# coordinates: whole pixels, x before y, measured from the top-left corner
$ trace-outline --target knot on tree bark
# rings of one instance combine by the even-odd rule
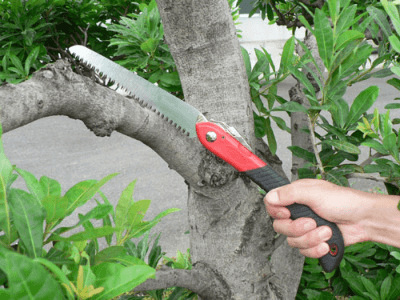
[[[44,70],[36,74],[36,78],[40,80],[52,79],[52,85],[61,92],[62,89],[69,88],[77,93],[69,92],[72,108],[65,107],[69,110],[68,116],[75,119],[79,119],[83,121],[88,129],[92,131],[98,137],[110,136],[113,131],[117,129],[118,125],[123,114],[122,102],[114,100],[115,96],[115,92],[104,86],[100,86],[90,77],[80,76],[72,71],[71,64],[66,60],[59,60],[52,64],[46,66]]]
[[[207,150],[202,152],[202,159],[200,164],[198,168],[198,174],[200,177],[201,181],[198,185],[208,185],[212,187],[220,187],[226,184],[236,178],[238,174],[235,169],[224,161],[214,155],[214,154]]]

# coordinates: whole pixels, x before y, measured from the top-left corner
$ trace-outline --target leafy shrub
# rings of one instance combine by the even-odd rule
[[[309,163],[299,171],[300,177],[323,178],[339,185],[348,186],[348,175],[356,173],[378,173],[384,180],[389,194],[399,194],[400,162],[399,157],[400,139],[398,131],[394,126],[400,123],[399,118],[391,118],[389,110],[381,115],[376,108],[372,114],[367,112],[373,105],[378,97],[379,89],[375,86],[368,87],[355,98],[350,107],[343,98],[348,86],[372,77],[381,78],[395,73],[400,76],[397,60],[392,61],[400,51],[398,36],[392,34],[384,9],[388,12],[393,24],[398,24],[399,16],[397,8],[384,0],[381,7],[356,5],[347,1],[331,0],[321,9],[315,8],[307,13],[311,18],[300,15],[296,16],[315,37],[318,45],[318,51],[323,63],[323,69],[316,63],[316,59],[302,42],[293,37],[287,41],[283,49],[280,67],[276,69],[268,52],[264,49],[255,50],[258,62],[251,68],[249,54],[243,49],[243,53],[255,111],[255,128],[257,137],[266,136],[271,150],[274,154],[277,146],[274,133],[271,129],[271,122],[275,121],[280,128],[290,132],[284,121],[274,116],[274,112],[283,110],[287,112],[303,112],[307,114],[312,126],[308,130],[314,132],[314,153],[294,145],[288,148],[296,155],[304,159]],[[347,247],[340,267],[332,273],[324,273],[317,259],[307,258],[296,299],[335,299],[339,296],[355,299],[386,299],[395,300],[400,298],[400,249],[378,243],[366,242]],[[307,108],[277,96],[277,84],[289,75],[293,75],[300,83],[311,107]],[[382,37],[383,41],[378,48],[378,58],[367,66],[373,49],[366,39],[364,33],[366,28],[372,29],[373,36],[379,34],[378,30],[374,30],[377,24],[387,29]],[[369,164],[362,166],[356,164],[360,153],[360,146],[369,146],[371,155],[375,152]],[[400,80],[392,78],[387,83],[400,90]],[[300,56],[294,54],[296,44],[306,55]],[[399,109],[400,105],[396,103],[387,104],[386,109]],[[323,129],[324,135],[314,131],[318,126]],[[327,112],[331,118],[324,117],[321,112]],[[286,5],[297,5],[295,1]],[[259,5],[265,1],[255,1]],[[389,70],[389,62],[394,64]],[[384,68],[376,68],[383,63]],[[274,3],[268,2],[266,7]],[[400,25],[397,32],[400,34]]]
[[[140,76],[154,83],[158,83],[158,86],[170,92],[175,93],[178,97],[183,98],[182,88],[176,66],[168,47],[164,40],[164,33],[160,15],[157,6],[156,1],[152,0],[148,5],[142,3],[139,7],[141,13],[135,14],[129,14],[128,17],[121,17],[120,24],[113,24],[108,26],[108,30],[118,33],[110,41],[110,46],[117,46],[118,48],[114,55],[124,57],[124,59],[117,62],[125,67],[135,72]]]
[[[38,180],[30,173],[11,165],[4,153],[0,138],[0,228],[2,232],[0,239],[0,287],[0,299],[22,299],[26,297],[30,299],[111,299],[132,289],[149,278],[154,277],[156,265],[162,256],[157,237],[150,252],[147,265],[144,261],[149,248],[148,233],[163,217],[180,209],[169,209],[161,213],[150,221],[143,221],[151,200],[133,201],[134,181],[123,191],[115,209],[100,190],[102,186],[118,174],[111,174],[100,180],[88,180],[80,182],[72,187],[62,196],[61,187],[56,180],[43,176]],[[68,227],[57,227],[61,222],[78,208],[92,199],[97,193],[101,196],[102,201],[96,200],[97,206],[85,214],[79,214],[79,220],[75,225]],[[19,175],[23,178],[29,192],[11,186]],[[104,237],[109,245],[104,250],[99,250],[98,239]],[[67,236],[63,235],[69,231],[83,226],[83,231]],[[92,220],[102,220],[104,226],[94,227]],[[136,246],[130,239],[145,236]],[[114,236],[117,244],[111,245]]]
[[[365,242],[346,247],[343,261],[338,269],[330,273],[324,273],[319,265],[317,259],[306,258],[306,260],[298,293],[296,299],[336,299],[335,296],[346,296],[352,299],[376,299],[397,300],[400,296],[400,264],[399,253],[400,249],[394,247],[372,242]]]
[[[117,23],[121,17],[131,13],[138,13],[138,6],[126,0],[84,0],[80,1],[70,0],[36,0],[28,1],[14,0],[0,2],[0,40],[1,44],[0,51],[0,82],[5,81],[13,83],[18,83],[29,78],[33,72],[48,63],[53,62],[60,58],[72,58],[67,51],[70,46],[76,44],[84,45],[105,56],[110,57],[115,53],[116,47],[107,47],[113,33],[108,31],[105,24],[110,20]],[[148,4],[149,0],[135,1]]]

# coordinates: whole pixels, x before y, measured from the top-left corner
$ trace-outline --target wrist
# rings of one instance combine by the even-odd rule
[[[400,199],[398,196],[386,195],[374,195],[370,206],[368,215],[363,224],[368,235],[368,240],[394,246],[400,248],[400,212],[397,206]]]

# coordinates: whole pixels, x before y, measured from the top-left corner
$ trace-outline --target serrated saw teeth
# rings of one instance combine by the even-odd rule
[[[127,95],[142,107],[147,108],[158,115],[169,124],[174,126],[180,132],[192,138],[196,136],[196,124],[201,113],[195,108],[187,104],[180,99],[134,73],[119,65],[107,58],[81,45],[70,46],[69,52],[83,65],[92,70],[110,86],[114,89],[119,91],[121,90],[125,91]]]

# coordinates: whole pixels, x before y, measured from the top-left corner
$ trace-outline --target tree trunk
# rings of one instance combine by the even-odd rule
[[[291,144],[307,150],[313,154],[314,150],[310,135],[306,130],[310,130],[309,125],[310,123],[307,115],[302,112],[293,112],[291,115]],[[303,105],[304,107],[309,108],[311,104],[302,90],[303,86],[299,82],[289,90],[290,101],[293,101]],[[319,55],[315,37],[309,33],[304,39],[304,43],[311,52],[316,61],[320,70],[324,70],[324,66],[322,60]],[[292,154],[291,182],[299,179],[298,170],[299,168],[303,168],[307,161]],[[307,71],[303,71],[313,84],[316,92],[318,95],[319,88],[312,76]],[[307,65],[315,74],[320,74],[312,62]],[[298,45],[296,50],[301,57],[305,54],[303,49]],[[323,82],[323,77],[319,79]]]
[[[271,220],[267,215],[261,198],[254,184],[242,179],[231,167],[216,159],[204,149],[199,170],[202,181],[199,185],[190,185],[188,203],[192,262],[195,266],[200,263],[217,271],[230,290],[230,299],[294,299],[302,270],[303,257],[285,243],[277,252]],[[210,119],[224,121],[233,126],[254,146],[255,143],[251,103],[248,82],[241,52],[230,10],[226,0],[209,0],[205,1],[187,0],[157,0],[164,27],[167,42],[178,68],[186,101],[198,108]]]
[[[115,130],[145,143],[160,155],[171,167],[184,177],[189,186],[188,207],[191,250],[193,265],[192,271],[164,269],[157,272],[156,279],[150,279],[134,290],[139,291],[176,286],[186,287],[194,291],[203,299],[294,299],[302,271],[303,258],[297,250],[289,247],[282,235],[276,239],[271,219],[266,213],[262,198],[256,186],[236,172],[233,168],[215,157],[203,148],[197,139],[188,138],[147,108],[142,106],[135,99],[124,97],[111,90],[96,84],[88,78],[73,73],[68,62],[60,60],[34,74],[33,78],[20,84],[0,86],[0,114],[4,133],[36,120],[50,115],[63,115],[82,120],[97,136],[106,136]],[[209,118],[225,122],[235,127],[251,144],[255,144],[249,89],[242,57],[229,8],[226,0],[158,0],[167,40],[177,65],[187,101],[201,110]]]

